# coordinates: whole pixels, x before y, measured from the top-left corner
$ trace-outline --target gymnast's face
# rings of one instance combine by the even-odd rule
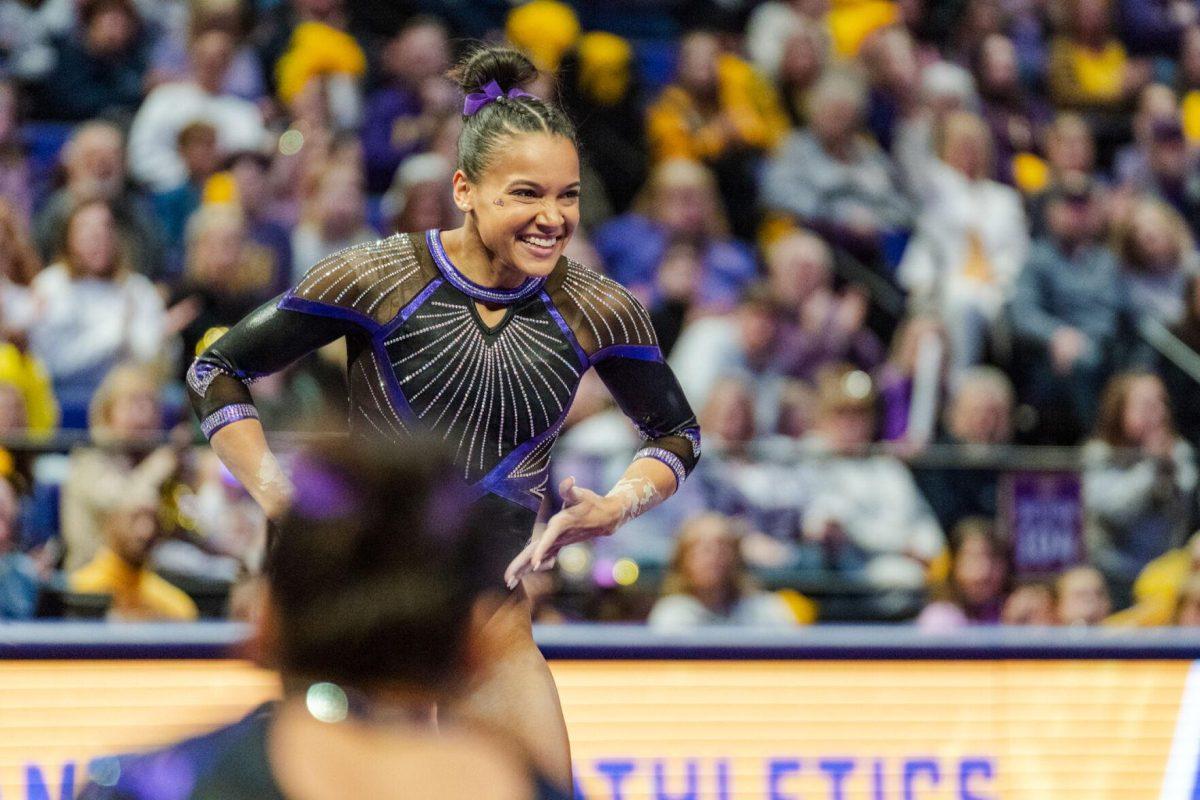
[[[538,132],[514,135],[501,143],[478,183],[470,182],[460,170],[454,176],[455,203],[475,221],[480,239],[495,261],[528,276],[544,277],[552,271],[579,223],[580,172],[578,154],[573,143],[565,137]]]

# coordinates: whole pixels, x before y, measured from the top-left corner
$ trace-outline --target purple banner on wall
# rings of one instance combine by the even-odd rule
[[[1013,548],[1014,570],[1017,576],[1033,576],[1054,574],[1085,560],[1083,501],[1081,476],[1074,472],[1016,472],[1004,475],[1001,492],[1001,516],[1010,535]]]

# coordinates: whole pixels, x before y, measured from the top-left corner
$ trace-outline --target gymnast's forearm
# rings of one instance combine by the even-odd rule
[[[216,454],[234,477],[263,509],[269,519],[277,522],[285,514],[290,503],[292,487],[268,445],[262,425],[257,418],[245,418],[229,424],[214,433],[210,442]]]

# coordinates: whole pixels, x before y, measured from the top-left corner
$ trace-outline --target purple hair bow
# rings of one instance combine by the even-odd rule
[[[514,99],[522,97],[536,99],[535,96],[515,87],[511,89],[505,94],[497,82],[493,80],[483,87],[483,91],[466,95],[463,110],[463,115],[468,117],[472,116],[485,106],[504,97]]]

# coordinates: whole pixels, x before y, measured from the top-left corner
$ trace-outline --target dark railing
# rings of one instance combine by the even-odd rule
[[[1200,629],[1160,628],[1156,629],[976,627],[949,633],[928,634],[910,626],[819,626],[788,631],[715,627],[667,635],[639,625],[577,625],[535,626],[535,636],[546,657],[552,660],[773,660],[1045,660],[1049,659],[1200,660]],[[0,623],[0,660],[239,658],[249,630],[245,625],[231,623],[157,624],[69,623]]]

